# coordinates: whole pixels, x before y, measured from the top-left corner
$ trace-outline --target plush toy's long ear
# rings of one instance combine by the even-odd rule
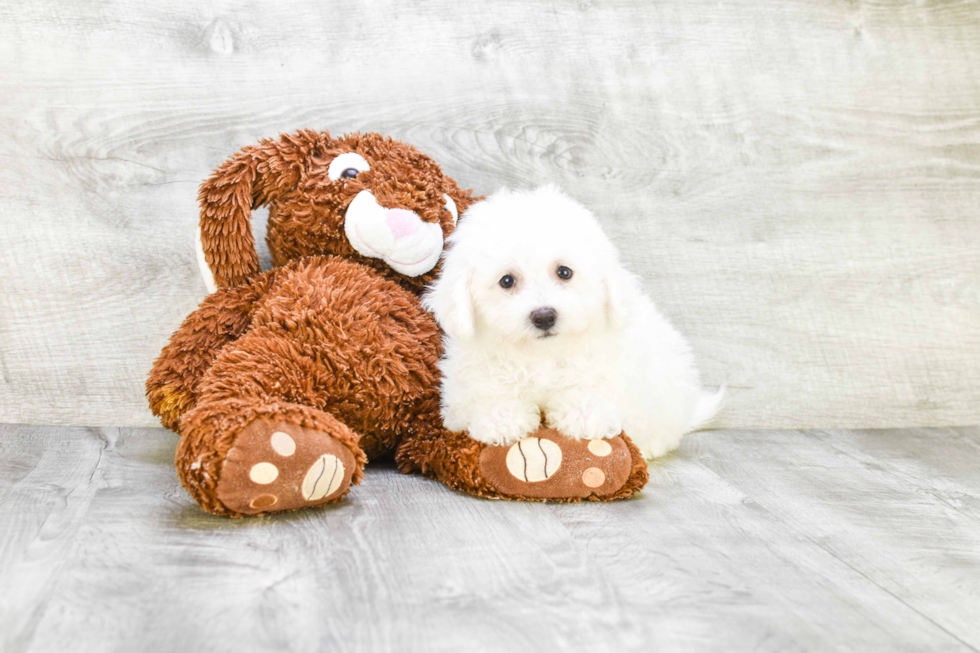
[[[442,272],[439,278],[422,297],[422,304],[427,310],[431,311],[446,334],[457,339],[466,339],[472,337],[475,329],[473,308],[470,287],[470,274],[462,264],[445,259]]]
[[[260,271],[259,261],[251,226],[251,210],[266,204],[283,191],[295,187],[301,178],[303,161],[306,154],[324,135],[307,131],[264,140],[257,145],[243,148],[218,168],[201,186],[198,197],[201,209],[198,236],[198,259],[209,290],[240,284]]]

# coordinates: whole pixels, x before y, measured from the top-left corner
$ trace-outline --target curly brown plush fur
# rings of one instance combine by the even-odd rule
[[[475,201],[470,190],[464,191],[430,158],[407,144],[374,133],[350,135],[337,139],[324,132],[305,130],[245,147],[223,164],[200,188],[202,242],[206,259],[218,287],[237,285],[260,272],[250,221],[252,209],[268,205],[269,215],[267,239],[274,266],[283,265],[286,261],[312,255],[332,254],[354,260],[417,292],[434,279],[439,267],[417,278],[398,274],[378,259],[364,257],[356,252],[344,235],[344,212],[354,197],[363,190],[370,190],[382,206],[403,208],[416,212],[424,221],[441,224],[447,236],[452,230],[452,218],[444,207],[443,193],[453,198],[461,214]],[[371,162],[371,169],[343,182],[331,181],[327,175],[329,164],[337,155],[347,152],[357,152]]]
[[[551,432],[537,434],[559,444],[566,460],[557,474],[552,460],[549,479],[532,489],[533,480],[514,481],[511,451],[487,446],[442,427],[439,411],[440,332],[432,316],[421,307],[418,294],[439,268],[414,278],[398,274],[380,260],[359,256],[344,236],[344,213],[357,193],[370,189],[382,207],[407,209],[450,234],[455,224],[444,206],[444,192],[454,200],[461,213],[475,200],[427,157],[408,145],[372,134],[332,138],[326,133],[303,131],[242,149],[201,186],[201,231],[206,259],[220,289],[206,298],[178,329],[155,363],[147,382],[149,405],[165,426],[181,433],[175,462],[183,485],[206,511],[232,516],[257,515],[339,501],[362,477],[366,460],[392,453],[403,472],[418,472],[477,496],[540,500],[610,500],[628,497],[645,484],[648,472],[634,445],[623,435],[610,454]],[[249,221],[251,208],[269,204],[269,243],[276,269],[260,274]],[[352,179],[330,181],[326,172],[331,160],[342,152],[358,152],[372,168]]]

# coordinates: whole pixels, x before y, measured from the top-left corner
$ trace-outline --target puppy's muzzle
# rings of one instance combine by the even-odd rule
[[[549,307],[540,307],[531,312],[530,316],[530,320],[535,327],[543,331],[549,330],[556,324],[558,315],[556,309]]]

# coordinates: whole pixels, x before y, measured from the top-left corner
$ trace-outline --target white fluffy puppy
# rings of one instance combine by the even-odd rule
[[[530,191],[501,191],[470,207],[449,240],[441,275],[422,300],[445,331],[441,412],[448,429],[469,431],[471,437],[491,445],[515,443],[539,428],[543,413],[547,425],[574,439],[610,438],[625,430],[647,458],[659,456],[677,447],[684,433],[708,424],[720,406],[724,392],[703,393],[690,346],[643,293],[639,281],[622,267],[616,250],[590,212],[553,185]]]

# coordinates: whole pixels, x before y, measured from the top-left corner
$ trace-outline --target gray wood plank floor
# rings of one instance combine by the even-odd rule
[[[654,464],[649,488],[634,500],[608,505],[536,505],[478,500],[383,465],[371,467],[365,481],[342,506],[256,520],[231,520],[204,515],[179,487],[171,463],[177,436],[163,430],[0,426],[0,651],[238,651],[259,649],[401,651],[649,650],[718,651],[909,650],[978,651],[980,642],[980,427],[878,431],[718,431],[691,435],[677,453]]]

